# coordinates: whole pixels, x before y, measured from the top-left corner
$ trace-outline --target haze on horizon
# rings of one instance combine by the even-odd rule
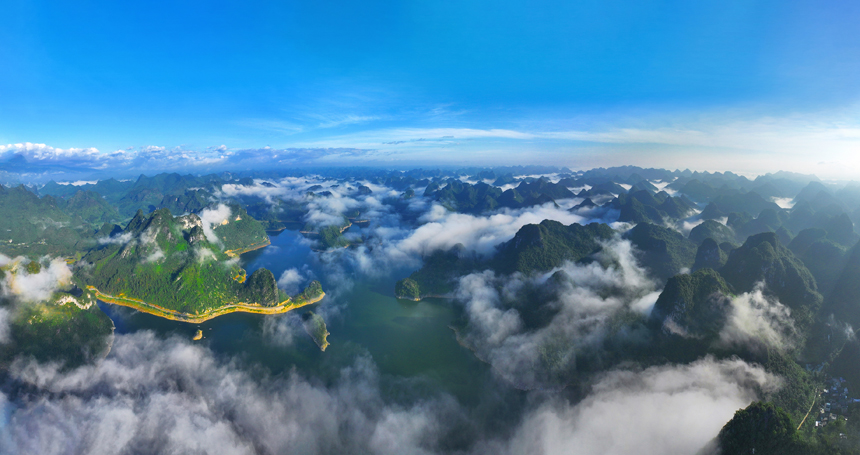
[[[859,5],[851,2],[696,2],[577,4],[562,2],[523,5],[474,2],[469,4],[384,2],[284,3],[252,6],[234,1],[205,6],[169,3],[65,5],[15,0],[4,2],[7,22],[0,32],[0,165],[15,156],[66,169],[139,172],[301,166],[365,165],[378,166],[550,164],[578,169],[623,165],[760,174],[780,170],[815,174],[823,179],[860,179],[860,64]]]

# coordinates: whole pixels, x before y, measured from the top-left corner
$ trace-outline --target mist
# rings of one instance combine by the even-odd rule
[[[57,365],[18,359],[9,370],[12,382],[31,391],[13,398],[6,391],[0,398],[6,420],[0,428],[0,449],[7,453],[92,453],[115,454],[132,452],[258,454],[295,453],[406,453],[415,454],[568,453],[575,449],[593,453],[620,453],[667,454],[693,452],[710,441],[733,412],[756,398],[758,391],[779,387],[779,381],[759,368],[737,360],[719,361],[707,358],[686,366],[610,370],[594,383],[588,396],[576,405],[553,393],[534,392],[521,417],[512,416],[516,426],[508,436],[469,423],[470,411],[445,392],[413,395],[408,379],[382,376],[369,356],[360,356],[325,383],[294,371],[279,375],[250,375],[237,360],[216,358],[209,349],[175,337],[163,339],[146,330],[131,335],[117,335],[111,355],[99,364],[62,372]],[[393,399],[388,392],[393,388],[411,399]]]

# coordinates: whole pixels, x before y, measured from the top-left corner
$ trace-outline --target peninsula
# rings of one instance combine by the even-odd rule
[[[299,295],[291,297],[278,288],[274,275],[268,269],[259,269],[248,275],[234,258],[242,252],[265,247],[269,242],[262,225],[241,209],[233,208],[223,220],[208,225],[195,213],[174,218],[166,209],[157,210],[148,215],[138,212],[125,228],[109,237],[99,239],[102,246],[89,252],[75,264],[75,279],[96,298],[105,302],[128,307],[171,320],[199,323],[221,315],[237,312],[264,314],[277,314],[317,302],[325,295],[319,282],[313,282]]]

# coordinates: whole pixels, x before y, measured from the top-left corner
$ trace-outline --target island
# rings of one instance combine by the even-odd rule
[[[303,326],[305,330],[311,337],[321,350],[324,352],[329,345],[326,337],[331,334],[327,330],[326,324],[323,318],[319,315],[310,311],[304,315]]]

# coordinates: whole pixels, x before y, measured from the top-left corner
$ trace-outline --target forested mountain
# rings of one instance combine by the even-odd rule
[[[448,294],[454,287],[456,278],[470,272],[488,269],[503,274],[518,272],[526,275],[551,270],[562,265],[566,261],[576,262],[587,258],[602,249],[602,243],[613,237],[614,232],[608,225],[595,223],[584,226],[577,224],[566,226],[556,221],[545,220],[540,223],[523,226],[511,240],[500,245],[497,252],[493,258],[479,258],[465,251],[462,246],[457,246],[446,252],[436,252],[425,258],[423,267],[396,284],[396,295],[402,298],[417,300],[424,296]]]
[[[228,218],[227,222],[212,229],[217,238],[207,238],[203,222],[194,214],[174,218],[167,209],[160,209],[147,216],[140,210],[122,231],[109,238],[101,238],[104,245],[91,251],[82,258],[75,276],[85,285],[93,286],[104,294],[139,300],[164,308],[190,314],[198,314],[216,309],[226,304],[244,302],[272,306],[289,298],[277,288],[275,277],[267,269],[259,269],[246,279],[244,271],[237,264],[228,262],[228,257],[224,252],[228,246],[243,246],[258,239],[245,237],[240,217]]]

